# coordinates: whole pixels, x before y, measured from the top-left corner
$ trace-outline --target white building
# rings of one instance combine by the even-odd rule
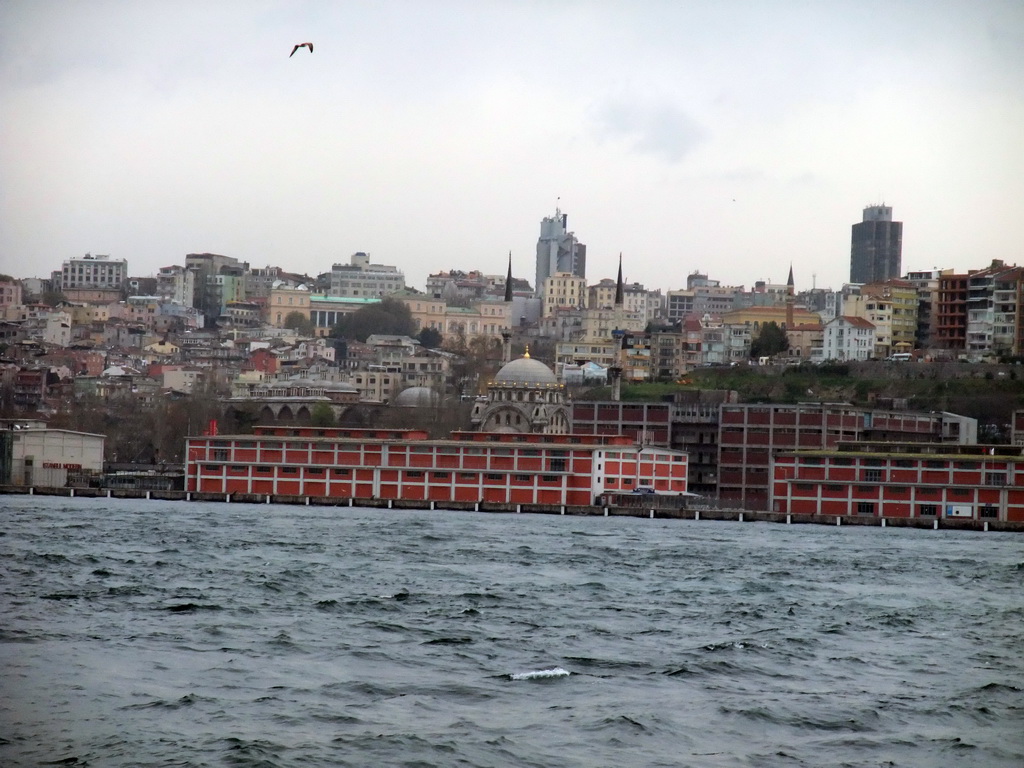
[[[157,276],[157,294],[166,301],[188,307],[194,307],[196,270],[190,269],[177,265],[171,265],[160,269]]]
[[[362,252],[357,252],[351,256],[350,264],[334,264],[331,271],[329,296],[340,297],[377,298],[401,291],[405,288],[404,274],[392,265],[371,264],[369,254]]]
[[[822,359],[826,361],[857,361],[870,359],[874,353],[875,326],[866,319],[858,317],[840,316],[825,324],[822,352]]]
[[[15,421],[0,422],[0,484],[54,487],[61,487],[86,484],[90,475],[102,474],[105,436],[59,429],[48,429],[42,421]]]
[[[60,275],[60,290],[67,290],[87,288],[112,289],[120,289],[127,277],[127,261],[123,259],[112,259],[106,255],[98,255],[94,256],[87,254],[81,258],[73,258],[64,262]]]

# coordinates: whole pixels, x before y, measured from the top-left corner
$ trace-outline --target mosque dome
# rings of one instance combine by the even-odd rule
[[[414,386],[404,390],[395,397],[393,404],[397,406],[415,407],[416,406],[429,406],[436,405],[439,399],[437,393],[428,387],[420,386]]]
[[[512,361],[504,365],[497,374],[494,380],[495,385],[541,386],[554,385],[558,383],[554,374],[544,363],[531,358],[527,352],[523,357]]]

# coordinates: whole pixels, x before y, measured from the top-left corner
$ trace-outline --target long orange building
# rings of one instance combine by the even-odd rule
[[[430,439],[425,431],[409,430],[260,426],[250,435],[217,435],[187,437],[186,489],[193,492],[238,493],[336,498],[509,503],[547,505],[593,505],[605,494],[651,491],[662,494],[684,494],[687,490],[687,457],[685,453],[636,445],[629,436],[610,436],[455,432],[446,440]]]

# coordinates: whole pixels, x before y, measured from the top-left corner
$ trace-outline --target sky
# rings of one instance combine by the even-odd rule
[[[587,250],[587,281],[614,277],[621,252],[625,279],[663,290],[684,288],[687,276],[697,270],[729,286],[784,281],[792,264],[797,289],[839,287],[849,278],[850,230],[866,206],[885,202],[903,223],[903,271],[1024,263],[1024,4],[1018,0],[757,1],[622,0],[352,0],[348,2],[6,0],[0,4],[0,271],[19,277],[46,276],[66,259],[89,253],[127,259],[131,276],[148,276],[194,252],[212,252],[315,276],[359,251],[402,270],[409,285],[423,289],[428,274],[456,268],[503,275],[511,251],[514,275],[533,281],[540,220],[560,209]],[[314,44],[290,56],[294,43]]]

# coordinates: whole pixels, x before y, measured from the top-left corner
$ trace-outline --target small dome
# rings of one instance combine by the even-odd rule
[[[429,406],[436,405],[439,399],[437,393],[428,387],[420,386],[414,386],[404,390],[394,399],[393,404],[397,406],[415,407],[416,406]]]
[[[553,372],[543,363],[525,355],[520,358],[509,362],[500,369],[494,380],[494,385],[548,385],[557,384],[557,380]]]

